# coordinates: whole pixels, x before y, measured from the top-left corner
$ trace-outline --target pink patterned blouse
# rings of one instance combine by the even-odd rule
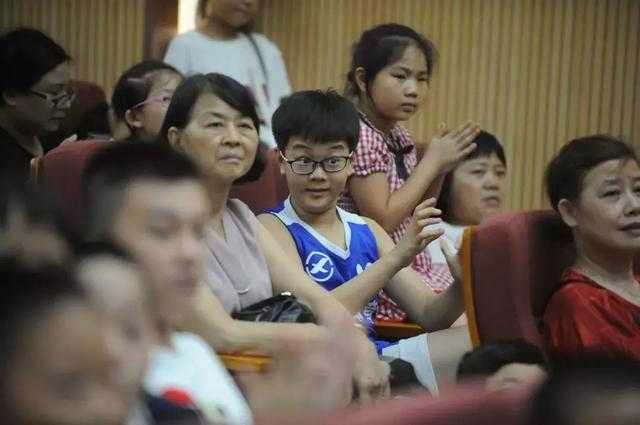
[[[355,176],[365,176],[377,173],[385,173],[391,192],[398,190],[405,182],[418,163],[418,159],[415,143],[406,129],[398,125],[392,129],[390,135],[386,136],[376,128],[365,116],[361,114],[359,140],[357,147],[352,158],[352,164]],[[427,251],[425,250],[416,256],[411,267],[420,274],[427,285],[436,292],[442,291],[452,283],[452,279],[447,270],[434,269]],[[407,315],[389,298],[381,293],[381,300],[378,312],[378,320],[403,321]],[[358,208],[347,187],[339,201],[339,206],[348,211],[359,213]],[[411,216],[407,216],[390,235],[396,244],[404,236],[411,221]]]

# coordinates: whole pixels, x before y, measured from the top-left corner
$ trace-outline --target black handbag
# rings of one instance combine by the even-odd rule
[[[301,323],[316,323],[315,316],[309,307],[299,301],[295,296],[287,292],[285,292],[251,305],[238,312],[231,313],[233,318],[239,320],[257,322]]]

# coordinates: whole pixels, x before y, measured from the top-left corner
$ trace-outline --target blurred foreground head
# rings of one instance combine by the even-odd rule
[[[63,264],[69,260],[70,252],[67,232],[55,203],[45,192],[18,180],[18,175],[5,176],[0,185],[0,255],[9,256],[15,259],[25,267],[35,267],[42,264]]]
[[[127,414],[126,405],[114,381],[115,365],[109,352],[100,319],[85,299],[71,272],[65,267],[43,264],[24,266],[14,258],[0,256],[0,296],[4,303],[0,312],[0,424],[121,424]]]
[[[83,178],[85,192],[83,198],[86,202],[86,238],[93,241],[109,241],[123,248],[138,265],[152,298],[155,312],[162,321],[173,327],[190,308],[203,272],[204,247],[202,243],[204,227],[209,215],[210,206],[206,192],[197,169],[187,158],[168,147],[155,144],[143,143],[135,139],[111,144],[97,153],[86,167]]]
[[[485,382],[486,388],[497,390],[517,386],[531,384],[541,381],[546,377],[546,362],[543,354],[538,347],[529,343],[522,339],[500,341],[484,345],[466,353],[459,364],[457,372],[457,381],[463,381],[480,380]]]
[[[531,425],[634,425],[640,423],[640,366],[638,362],[630,359],[591,357],[566,362],[571,366],[557,371],[542,386],[533,399],[532,406]]]

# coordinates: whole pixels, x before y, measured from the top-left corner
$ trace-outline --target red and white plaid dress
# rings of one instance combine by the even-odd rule
[[[394,192],[404,185],[405,181],[398,173],[394,152],[405,151],[403,161],[409,176],[417,164],[418,160],[415,143],[406,129],[398,125],[392,129],[389,138],[380,132],[367,118],[361,115],[360,125],[359,142],[352,158],[352,164],[355,176],[365,176],[377,173],[385,173],[389,184],[390,191]],[[412,268],[418,272],[429,287],[436,292],[440,292],[453,282],[448,270],[434,269],[426,249],[416,256],[412,263]],[[402,321],[406,319],[406,314],[387,296],[382,291],[377,316],[377,320]],[[347,186],[339,201],[339,206],[348,211],[360,213],[350,193]],[[398,225],[391,234],[393,241],[397,243],[404,235],[411,221],[411,216],[407,216],[403,222]]]

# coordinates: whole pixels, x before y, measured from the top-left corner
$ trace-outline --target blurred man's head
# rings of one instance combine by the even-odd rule
[[[155,340],[155,334],[153,326],[149,293],[137,266],[128,255],[115,246],[104,242],[83,245],[77,252],[78,258],[75,268],[75,275],[85,291],[89,300],[100,315],[107,328],[107,342],[117,364],[117,380],[121,392],[131,404],[137,401],[147,367],[150,350]]]
[[[492,389],[499,389],[537,382],[546,377],[545,366],[546,362],[543,354],[537,347],[521,339],[486,344],[465,354],[458,367],[457,376],[458,381],[484,381],[487,388]]]
[[[113,378],[117,368],[108,348],[105,328],[99,316],[88,302],[73,275],[67,268],[57,265],[38,264],[25,267],[19,260],[0,256],[0,294],[4,304],[0,311],[0,418],[0,424],[92,424],[111,425],[122,424],[127,414],[125,398]]]
[[[205,223],[209,216],[210,204],[196,168],[186,158],[166,147],[138,142],[123,142],[112,145],[101,151],[92,159],[85,172],[86,228],[88,238],[94,240],[111,240],[128,251],[139,265],[150,288],[157,311],[161,318],[172,325],[178,321],[189,304],[201,278],[204,247],[202,241]]]
[[[531,425],[637,425],[640,420],[640,365],[637,360],[593,357],[577,359],[565,363],[569,365],[556,371],[541,387],[533,399],[532,406]]]

